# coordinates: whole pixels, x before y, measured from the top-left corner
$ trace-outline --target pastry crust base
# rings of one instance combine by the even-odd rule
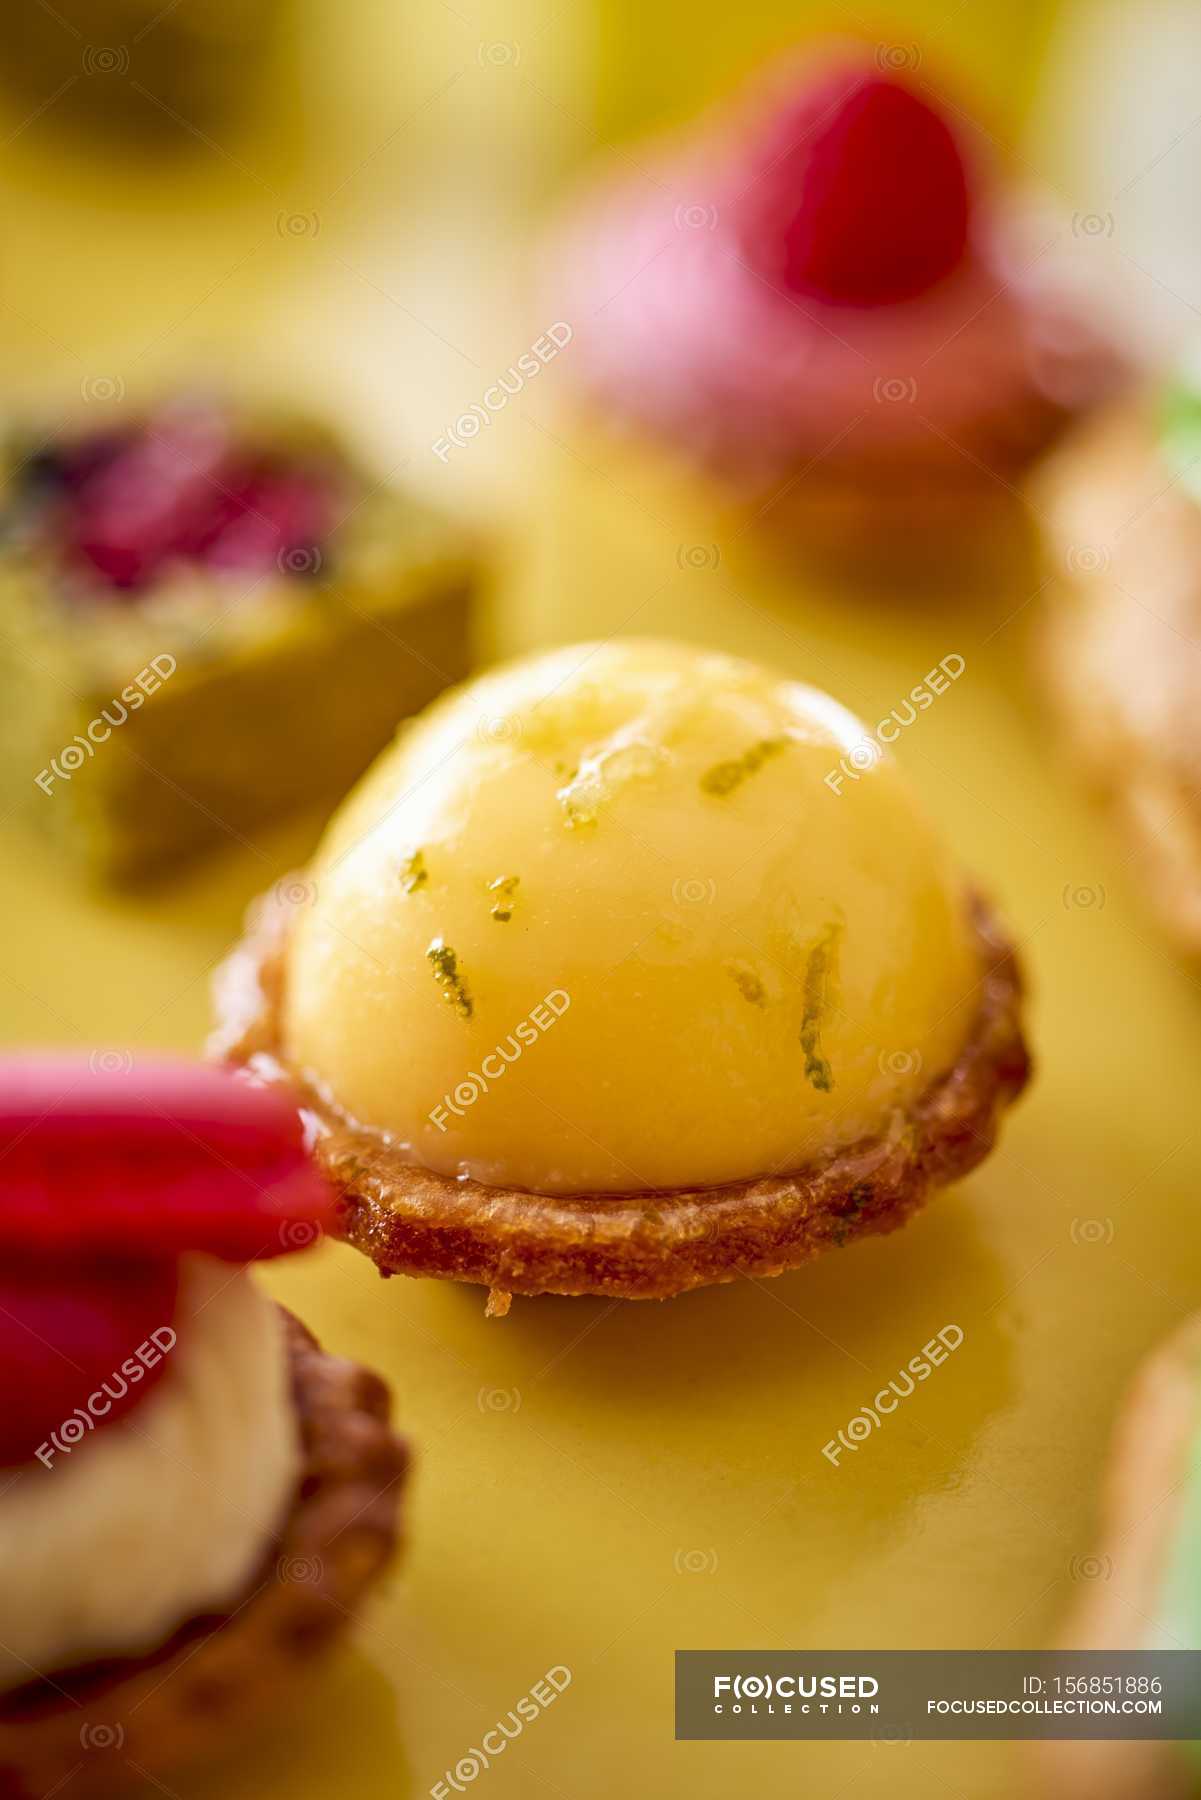
[[[1201,614],[1201,509],[1157,452],[1155,421],[1145,403],[1120,406],[1078,432],[1041,475],[1034,495],[1046,522],[1053,588],[1036,646],[1037,668],[1071,753],[1114,818],[1145,891],[1160,920],[1186,954],[1201,955],[1201,734],[1197,729],[1194,666],[1186,650],[1196,641]]]
[[[324,1353],[304,1326],[285,1312],[294,1401],[301,1429],[302,1467],[292,1507],[242,1602],[228,1615],[192,1619],[152,1655],[59,1671],[0,1697],[0,1800],[40,1800],[67,1780],[71,1797],[104,1793],[226,1745],[272,1706],[347,1622],[397,1546],[400,1492],[408,1462],[407,1446],[388,1428],[389,1394],[382,1380],[362,1368]]]
[[[965,461],[962,470],[889,467],[882,464],[802,470],[792,481],[783,478],[773,490],[744,503],[735,516],[737,530],[753,524],[776,547],[778,555],[818,571],[937,599],[987,587],[1012,570],[1024,570],[1032,559],[1032,537],[1017,485],[1025,472],[1019,468],[1007,475]]]
[[[699,1286],[750,1276],[773,1276],[864,1234],[890,1231],[904,1222],[930,1191],[967,1173],[991,1150],[1000,1114],[1025,1085],[1030,1066],[1019,1023],[1021,982],[1012,946],[982,901],[972,900],[971,911],[982,967],[977,1014],[956,1065],[924,1090],[907,1113],[895,1112],[881,1133],[801,1169],[702,1189],[653,1190],[642,1194],[538,1195],[445,1176],[406,1161],[383,1138],[346,1120],[319,1096],[302,1088],[318,1161],[340,1192],[341,1231],[385,1274],[437,1276],[489,1287],[489,1313],[502,1316],[511,1294],[599,1294],[633,1299],[666,1298]],[[216,994],[219,1023],[209,1051],[252,1068],[261,1079],[297,1081],[282,1059],[278,1038],[288,907],[270,896],[253,908],[245,937],[218,974]]]

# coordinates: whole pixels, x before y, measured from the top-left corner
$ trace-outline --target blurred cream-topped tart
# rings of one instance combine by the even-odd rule
[[[141,1056],[133,1060],[37,1053],[0,1060],[0,1550],[0,1792],[6,1800],[39,1800],[61,1789],[98,1795],[132,1779],[153,1781],[195,1756],[219,1749],[290,1696],[291,1685],[344,1629],[395,1547],[406,1446],[388,1429],[388,1391],[375,1375],[323,1352],[305,1328],[258,1287],[249,1264],[306,1249],[330,1222],[332,1194],[308,1157],[294,1100],[221,1069]]]
[[[397,739],[334,818],[308,876],[279,889],[222,975],[220,1050],[306,1091],[319,1156],[344,1194],[345,1229],[386,1271],[446,1273],[500,1290],[665,1294],[750,1271],[776,1272],[858,1232],[895,1225],[931,1185],[969,1168],[990,1146],[996,1115],[1025,1080],[1014,965],[913,800],[897,766],[835,700],[749,663],[667,641],[619,640],[553,651],[500,669],[446,697]]]

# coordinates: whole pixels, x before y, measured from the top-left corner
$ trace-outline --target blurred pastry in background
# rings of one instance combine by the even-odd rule
[[[159,1775],[192,1756],[221,1750],[255,1717],[290,1699],[291,1684],[346,1627],[393,1552],[407,1451],[388,1426],[388,1392],[375,1375],[332,1357],[258,1286],[247,1265],[311,1246],[331,1220],[332,1195],[308,1158],[295,1105],[224,1071],[159,1060],[109,1067],[103,1058],[36,1055],[0,1063],[0,1370],[5,1398],[0,1427],[0,1790],[17,1800],[38,1800],[62,1785],[84,1794]]]
[[[556,245],[557,305],[575,328],[574,356],[595,409],[607,423],[648,436],[715,477],[735,510],[808,552],[894,573],[916,560],[924,574],[952,560],[981,534],[1019,518],[1018,479],[1072,419],[1092,408],[1121,378],[1122,358],[1088,305],[1060,282],[1046,210],[991,167],[979,132],[969,144],[960,113],[930,87],[883,71],[861,52],[844,47],[800,64],[792,59],[755,85],[732,116],[702,124],[688,142],[631,153],[580,202]]]
[[[123,879],[169,865],[186,853],[230,841],[282,811],[345,788],[388,740],[398,716],[417,708],[467,669],[472,552],[460,529],[367,472],[324,427],[291,412],[260,412],[216,402],[182,400],[119,425],[10,442],[0,512],[0,793],[90,870]]]
[[[1100,1651],[1201,1650],[1201,1318],[1192,1317],[1148,1359],[1138,1375],[1118,1421],[1106,1476],[1099,1547],[1086,1559],[1089,1569],[1061,1639],[1064,1649]],[[1201,1786],[1201,1697],[1194,1693],[1196,1742],[1110,1740],[1050,1741],[1039,1744],[1035,1753],[1045,1779],[1045,1792],[1056,1800],[1193,1800]]]
[[[494,1312],[515,1292],[663,1298],[708,1283],[775,1274],[861,1235],[900,1226],[931,1190],[963,1175],[990,1151],[1001,1116],[1028,1078],[1015,953],[989,907],[968,885],[919,809],[891,755],[830,697],[747,662],[668,641],[620,639],[559,649],[503,667],[443,699],[402,735],[336,815],[307,875],[262,905],[219,981],[217,1052],[303,1090],[318,1159],[340,1191],[341,1231],[388,1274],[435,1275],[489,1286]]]
[[[1159,369],[1185,351],[1197,330],[1196,296],[1201,290],[1201,135],[1193,130],[1201,36],[1194,0],[1143,0],[1139,33],[1130,33],[1126,0],[1067,0],[1045,10],[1052,30],[1041,54],[1029,58],[1027,73],[1036,79],[1037,104],[1025,135],[1028,154],[1060,193],[1071,197],[1075,251],[1098,304],[1120,308],[1123,342],[1134,342],[1144,365]]]
[[[1193,361],[1158,394],[1114,410],[1077,434],[1039,477],[1035,497],[1045,520],[1053,581],[1038,642],[1039,668],[1073,753],[1114,813],[1140,880],[1161,920],[1187,952],[1201,952],[1201,723],[1198,718],[1198,657],[1201,652],[1201,362]]]
[[[120,135],[153,135],[189,143],[189,130],[219,122],[247,105],[267,67],[290,0],[191,0],[165,5],[159,0],[56,0],[54,5],[31,4],[6,7],[0,14],[0,80],[24,108],[45,107],[53,123],[63,119]]]

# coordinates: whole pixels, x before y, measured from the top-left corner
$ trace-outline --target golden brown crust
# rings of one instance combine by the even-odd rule
[[[304,1326],[285,1312],[293,1391],[301,1429],[302,1471],[290,1512],[242,1603],[228,1615],[192,1619],[153,1655],[63,1671],[0,1697],[0,1800],[40,1800],[68,1778],[70,1796],[101,1794],[214,1749],[219,1751],[269,1708],[347,1622],[397,1546],[400,1493],[408,1461],[407,1448],[388,1426],[389,1398],[384,1382],[363,1368],[324,1353]]]
[[[303,1096],[316,1128],[316,1156],[340,1192],[341,1232],[388,1274],[430,1275],[481,1284],[501,1294],[603,1294],[635,1299],[668,1297],[701,1285],[779,1273],[862,1234],[893,1230],[915,1210],[929,1190],[968,1173],[991,1149],[1000,1113],[1023,1089],[1030,1066],[1019,1023],[1021,984],[1013,948],[981,902],[972,902],[972,917],[984,971],[974,1023],[955,1067],[927,1087],[907,1114],[897,1113],[879,1136],[848,1147],[820,1165],[704,1189],[651,1190],[644,1194],[542,1196],[450,1178],[406,1162],[378,1136],[351,1125],[311,1091]],[[278,899],[267,898],[253,910],[245,937],[221,971],[217,986],[218,1028],[210,1046],[213,1053],[252,1066],[263,1079],[296,1079],[283,1067],[277,1035],[288,913]]]
[[[1114,409],[1076,434],[1042,474],[1034,496],[1045,523],[1053,586],[1038,641],[1038,670],[1072,751],[1114,816],[1153,905],[1183,949],[1201,952],[1201,738],[1196,722],[1196,680],[1191,648],[1201,631],[1201,507],[1159,454],[1154,420],[1145,405],[1131,404]]]
[[[735,528],[751,524],[763,532],[785,559],[873,586],[904,589],[909,596],[940,599],[995,586],[999,573],[1026,569],[1032,556],[1030,523],[1016,484],[1022,473],[1016,470],[1012,479],[968,466],[969,479],[959,481],[946,471],[900,470],[890,485],[885,471],[819,470],[779,487],[735,514]]]

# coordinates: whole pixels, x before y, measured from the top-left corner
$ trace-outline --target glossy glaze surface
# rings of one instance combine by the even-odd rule
[[[825,695],[752,664],[660,639],[578,644],[491,674],[434,707],[387,752],[335,819],[306,878],[311,892],[296,914],[286,975],[285,1044],[289,1059],[356,1120],[385,1131],[434,1170],[542,1192],[621,1191],[721,1182],[797,1168],[885,1127],[889,1116],[954,1061],[970,1026],[980,966],[968,938],[963,887],[885,744]],[[956,661],[934,683],[949,692]]]

